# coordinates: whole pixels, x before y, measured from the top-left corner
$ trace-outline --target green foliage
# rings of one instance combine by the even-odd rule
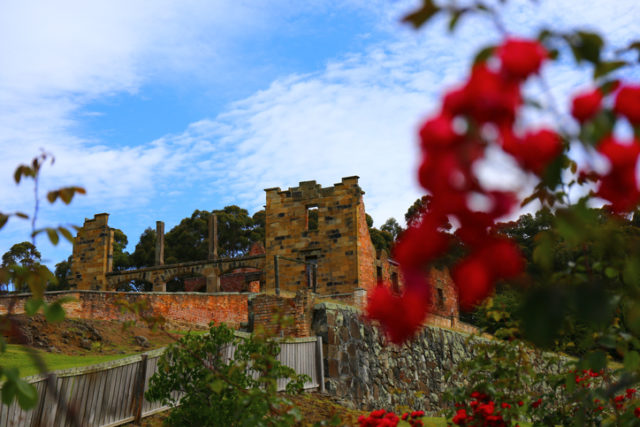
[[[157,401],[174,406],[167,420],[168,425],[229,426],[289,426],[300,420],[300,415],[285,397],[277,393],[277,379],[288,378],[287,394],[300,392],[307,377],[296,375],[294,370],[279,363],[276,358],[280,350],[275,341],[253,335],[245,339],[236,337],[234,331],[223,325],[212,326],[208,335],[187,335],[169,348],[159,361],[159,370],[151,379],[146,398],[151,401]],[[224,356],[224,349],[236,345],[234,360],[227,360]]]

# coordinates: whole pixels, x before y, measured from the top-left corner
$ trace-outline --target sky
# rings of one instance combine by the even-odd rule
[[[34,212],[34,189],[31,181],[16,185],[11,175],[19,164],[28,162],[43,150],[55,157],[54,164],[43,166],[39,194],[68,185],[80,185],[88,191],[68,205],[40,203],[36,227],[76,224],[101,212],[110,213],[109,225],[124,231],[129,240],[128,251],[133,251],[141,233],[161,219],[167,232],[196,209],[212,211],[234,203],[253,213],[265,204],[264,188],[288,188],[310,179],[329,187],[346,176],[359,175],[366,208],[379,227],[390,216],[402,222],[407,209],[421,193],[415,179],[418,156],[416,131],[423,120],[437,110],[442,92],[464,80],[475,51],[500,39],[490,19],[464,16],[454,34],[447,33],[447,21],[439,17],[418,32],[399,21],[420,2],[369,0],[271,0],[267,2],[232,0],[148,0],[42,1],[0,1],[0,212]],[[547,25],[562,30],[576,27],[600,31],[614,48],[622,47],[640,33],[640,3],[636,0],[560,1],[513,0],[499,8],[508,33],[528,38]],[[560,110],[566,112],[567,96],[588,85],[590,69],[563,58],[542,73]],[[500,163],[485,165],[487,182],[502,188],[526,185],[506,158]],[[5,252],[15,243],[30,239],[30,222],[12,218],[0,232],[0,254]],[[43,235],[36,243],[49,267],[71,255],[71,245],[65,241],[53,247]],[[630,79],[640,80],[637,70],[625,70]]]

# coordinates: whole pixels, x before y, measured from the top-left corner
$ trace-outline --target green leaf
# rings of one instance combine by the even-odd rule
[[[625,61],[617,60],[619,61],[606,61],[600,62],[594,67],[594,71],[593,78],[596,79],[603,76],[629,64]]]
[[[47,236],[48,234],[49,239],[53,245],[57,245],[59,241],[59,237],[56,230],[52,228],[46,228]]]
[[[223,389],[225,385],[225,383],[223,380],[219,379],[218,379],[214,381],[213,381],[210,386],[212,391],[217,394],[221,392]]]
[[[9,216],[5,214],[0,214],[0,229],[3,228],[6,223],[7,223]]]
[[[600,63],[600,52],[604,44],[604,42],[598,34],[590,32],[578,31],[576,34],[578,41],[576,48],[580,53],[581,57],[586,60],[595,64]]]
[[[54,203],[57,198],[58,198],[59,194],[59,192],[57,191],[51,191],[47,193],[47,199],[49,202],[50,203]]]
[[[637,370],[640,366],[640,354],[636,351],[630,351],[625,354],[624,358],[624,362],[623,362],[625,370],[629,371],[633,371]]]
[[[14,398],[16,394],[17,388],[15,381],[10,379],[6,379],[8,380],[2,385],[1,398],[2,396],[2,403],[6,405],[10,405]]]
[[[462,15],[468,11],[468,9],[456,9],[451,13],[451,17],[449,22],[448,29],[451,32],[453,32],[459,21]]]
[[[71,243],[74,243],[74,238],[70,231],[66,228],[61,226],[58,228],[59,233],[68,241]]]
[[[45,302],[41,299],[31,298],[24,303],[24,309],[26,313],[30,316],[33,316],[44,303]]]
[[[495,50],[496,46],[488,46],[486,47],[481,49],[475,56],[473,62],[474,65],[485,62],[490,58]]]
[[[14,215],[20,218],[25,219],[29,219],[29,216],[26,214],[22,212],[15,212]]]
[[[31,384],[21,379],[16,380],[17,390],[17,398],[19,404],[22,409],[27,410],[32,409],[36,405],[38,400],[38,396],[37,389]]]
[[[607,267],[605,270],[605,274],[608,278],[613,279],[618,277],[618,270],[615,269],[611,267]]]
[[[433,0],[423,0],[423,4],[421,8],[411,13],[403,18],[402,21],[403,22],[411,24],[414,28],[418,29],[432,18],[432,17],[441,9],[434,4]]]
[[[594,351],[588,354],[587,354],[584,360],[587,364],[587,368],[589,368],[596,372],[603,370],[606,366],[607,361],[606,360],[606,354],[602,351]]]
[[[49,305],[45,305],[44,309],[44,313],[47,321],[54,323],[60,322],[64,320],[65,314],[64,310],[58,302],[55,302]]]

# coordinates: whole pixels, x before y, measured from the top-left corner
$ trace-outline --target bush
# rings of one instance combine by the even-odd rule
[[[294,370],[281,364],[276,358],[280,351],[279,345],[273,340],[260,336],[252,335],[245,339],[236,337],[235,332],[224,325],[211,325],[209,334],[196,336],[189,334],[170,346],[160,359],[158,372],[151,378],[146,398],[151,401],[159,401],[174,407],[166,421],[170,425],[215,426],[283,426],[292,425],[301,419],[301,415],[287,399],[285,395],[300,393],[308,376],[297,375]],[[277,394],[277,379],[289,379],[285,394]],[[236,347],[233,359],[228,358],[230,347]]]

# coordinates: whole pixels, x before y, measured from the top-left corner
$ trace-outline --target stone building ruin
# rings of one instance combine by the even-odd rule
[[[339,299],[350,298],[360,304],[365,301],[367,292],[382,281],[398,291],[402,288],[402,278],[397,265],[385,251],[377,252],[372,244],[366,221],[363,197],[364,192],[359,185],[357,176],[351,176],[332,186],[324,187],[314,181],[304,181],[286,190],[275,188],[266,189],[265,217],[266,223],[264,251],[257,250],[244,257],[220,259],[217,255],[217,229],[214,215],[209,224],[209,254],[207,259],[168,265],[164,265],[164,223],[158,221],[156,225],[157,235],[155,265],[135,270],[112,271],[113,246],[114,231],[108,225],[109,213],[96,214],[93,219],[86,219],[74,242],[70,280],[73,290],[115,291],[120,284],[136,280],[145,280],[152,283],[154,292],[166,292],[166,282],[179,275],[202,276],[207,294],[215,294],[227,290],[275,294],[304,291],[320,296]],[[433,311],[444,317],[458,318],[458,306],[455,292],[448,271],[432,268],[430,273],[433,286]],[[199,287],[196,279],[190,282],[191,290]],[[233,279],[236,285],[225,287]]]

